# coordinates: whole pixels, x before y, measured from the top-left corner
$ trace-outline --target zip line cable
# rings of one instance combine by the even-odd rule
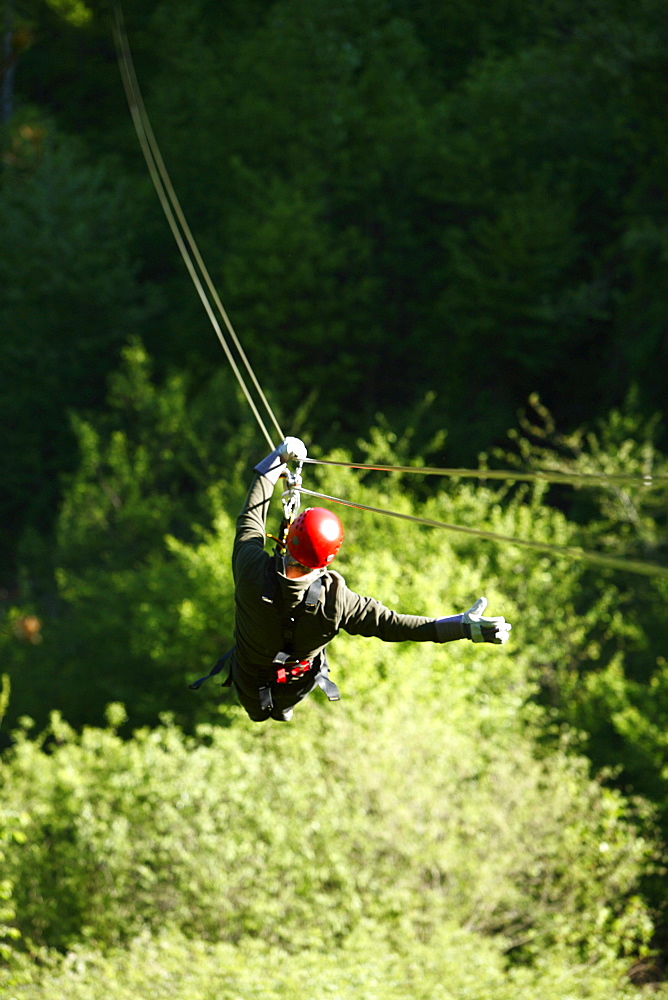
[[[668,567],[633,559],[620,558],[592,552],[577,546],[570,546],[517,538],[483,530],[373,507],[345,500],[299,487],[299,492],[319,499],[370,512],[394,517],[428,526],[435,527],[499,542],[526,547],[556,555],[566,556],[615,569],[619,569],[650,576],[668,576]]]
[[[345,462],[339,461],[307,458],[303,461],[308,464],[340,467],[368,471],[407,473],[426,475],[437,475],[454,478],[494,479],[580,486],[594,486],[641,485],[649,489],[663,487],[668,487],[668,475],[648,473],[638,477],[630,474],[564,473],[549,470],[525,473],[508,470],[419,467],[415,466],[393,466]]]
[[[135,72],[120,5],[114,3],[113,34],[121,76],[134,126],[152,181],[181,256],[238,382],[263,434],[273,451],[274,444],[230,349],[195,266],[196,263],[208,290],[257,393],[280,439],[284,439],[284,435],[264,394],[218,295],[181,208],[150,124]],[[648,575],[668,575],[668,567],[635,560],[605,556],[577,547],[538,542],[373,507],[311,491],[299,486],[296,492],[350,507],[491,540],[569,556],[601,565]],[[445,469],[409,466],[391,466],[351,463],[306,458],[307,463],[377,471],[469,478],[561,483],[565,484],[614,485],[637,483],[652,487],[668,483],[668,477],[647,475],[640,479],[628,475],[565,474],[554,472],[522,473],[494,470]]]
[[[273,450],[274,444],[231,352],[193,262],[193,258],[199,268],[205,283],[254,386],[281,440],[284,435],[264,394],[218,295],[181,208],[164,163],[145,108],[134,68],[120,5],[114,4],[113,34],[121,76],[137,136],[157,194],[173,235],[190,276],[249,405],[269,445]]]

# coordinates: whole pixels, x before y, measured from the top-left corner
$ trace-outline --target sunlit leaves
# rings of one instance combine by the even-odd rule
[[[91,9],[81,0],[46,0],[49,6],[58,14],[75,27],[82,27],[89,23],[93,15]]]

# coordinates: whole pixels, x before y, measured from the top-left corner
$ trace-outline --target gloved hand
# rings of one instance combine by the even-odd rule
[[[286,437],[278,448],[279,454],[285,462],[292,461],[303,461],[307,456],[307,449],[303,442],[298,437]]]
[[[483,617],[482,613],[486,608],[488,602],[485,597],[480,597],[469,610],[462,615],[462,625],[465,636],[475,642],[487,642],[497,644],[503,644],[507,641],[512,625],[506,622],[504,617]]]
[[[286,437],[283,442],[255,466],[255,470],[275,484],[278,480],[283,470],[285,463],[292,460],[301,461],[307,457],[307,448],[299,438],[293,437]]]
[[[468,611],[462,614],[436,619],[436,625],[439,642],[448,642],[456,639],[467,638],[475,642],[487,642],[497,644],[504,644],[512,627],[503,617],[483,617],[482,613],[488,604],[486,597],[480,597]]]

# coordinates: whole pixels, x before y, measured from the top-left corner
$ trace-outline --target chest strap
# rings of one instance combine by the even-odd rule
[[[300,604],[281,617],[281,623],[283,635],[283,650],[291,656],[295,656],[294,643],[294,633],[296,622],[303,613],[315,614],[318,604],[323,585],[323,580],[321,576],[311,583]]]
[[[284,652],[294,657],[294,630],[297,619],[304,613],[315,614],[318,607],[324,582],[322,576],[318,576],[309,586],[300,603],[285,614],[281,616],[281,622]],[[262,599],[265,603],[272,604],[279,615],[276,599],[279,594],[278,577],[274,561],[270,560],[267,564],[262,594]]]
[[[296,623],[303,614],[315,614],[318,607],[324,582],[322,576],[318,576],[309,586],[300,603],[281,616],[282,648],[273,659],[272,663],[275,673],[260,683],[259,693],[261,706],[266,712],[273,709],[272,683],[280,684],[301,679],[313,669],[314,664],[307,660],[298,660],[295,653],[294,638]],[[276,599],[279,593],[278,576],[274,562],[270,561],[267,565],[262,596],[263,601],[272,605],[280,615]],[[330,681],[326,681],[330,687],[328,697],[333,694],[334,684]],[[338,690],[336,694],[338,701]]]

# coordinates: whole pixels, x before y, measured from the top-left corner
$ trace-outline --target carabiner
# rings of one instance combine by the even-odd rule
[[[286,469],[284,475],[289,488],[283,493],[281,498],[284,512],[284,519],[290,524],[294,519],[299,509],[300,503],[300,489],[302,482],[302,473],[303,462],[299,461],[297,464],[294,473]]]

